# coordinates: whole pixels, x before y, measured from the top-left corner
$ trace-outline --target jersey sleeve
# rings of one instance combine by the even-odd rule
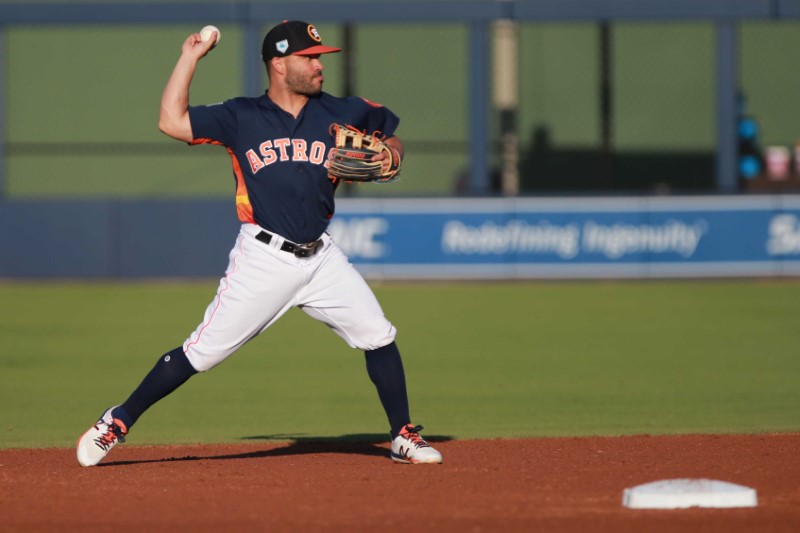
[[[220,144],[230,147],[236,145],[237,122],[236,104],[234,100],[229,100],[222,103],[202,106],[190,106],[189,114],[193,138],[191,144]]]
[[[386,107],[357,96],[356,101],[356,117],[354,117],[354,126],[371,134],[377,131],[388,138],[394,135],[400,121],[399,117]]]

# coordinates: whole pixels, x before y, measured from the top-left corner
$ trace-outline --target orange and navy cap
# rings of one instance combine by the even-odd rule
[[[338,52],[342,49],[322,45],[322,40],[314,25],[301,21],[284,21],[267,32],[262,45],[262,59],[265,63],[274,57],[284,57],[290,55],[313,55]]]

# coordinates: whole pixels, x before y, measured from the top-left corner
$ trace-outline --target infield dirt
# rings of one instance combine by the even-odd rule
[[[618,532],[623,531],[800,531],[800,434],[714,435],[515,439],[432,442],[446,458],[443,465],[399,465],[389,460],[387,443],[314,441],[298,443],[254,443],[230,445],[146,446],[119,445],[102,465],[87,469],[77,465],[73,449],[0,449],[0,531],[344,531],[415,530],[459,532],[510,531]],[[624,488],[671,477],[719,479],[756,488],[759,507],[740,509],[633,510],[620,505]]]

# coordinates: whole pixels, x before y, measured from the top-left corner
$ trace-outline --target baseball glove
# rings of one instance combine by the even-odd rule
[[[385,137],[380,136],[380,132],[376,131],[371,135],[352,126],[348,125],[332,124],[330,128],[330,133],[335,139],[335,147],[330,155],[329,179],[356,182],[391,183],[399,178],[401,159],[398,150],[384,142]],[[374,156],[384,152],[388,154],[387,158],[381,161],[371,161]]]

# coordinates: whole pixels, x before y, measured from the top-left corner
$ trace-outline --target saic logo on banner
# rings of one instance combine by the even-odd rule
[[[769,237],[766,246],[768,254],[773,255],[795,255],[800,254],[800,220],[797,216],[790,214],[782,214],[773,216],[770,222],[768,231]]]
[[[329,226],[329,232],[337,244],[349,258],[379,259],[385,256],[387,250],[382,240],[389,228],[389,223],[385,218],[375,217],[368,217],[364,218],[334,219]]]

